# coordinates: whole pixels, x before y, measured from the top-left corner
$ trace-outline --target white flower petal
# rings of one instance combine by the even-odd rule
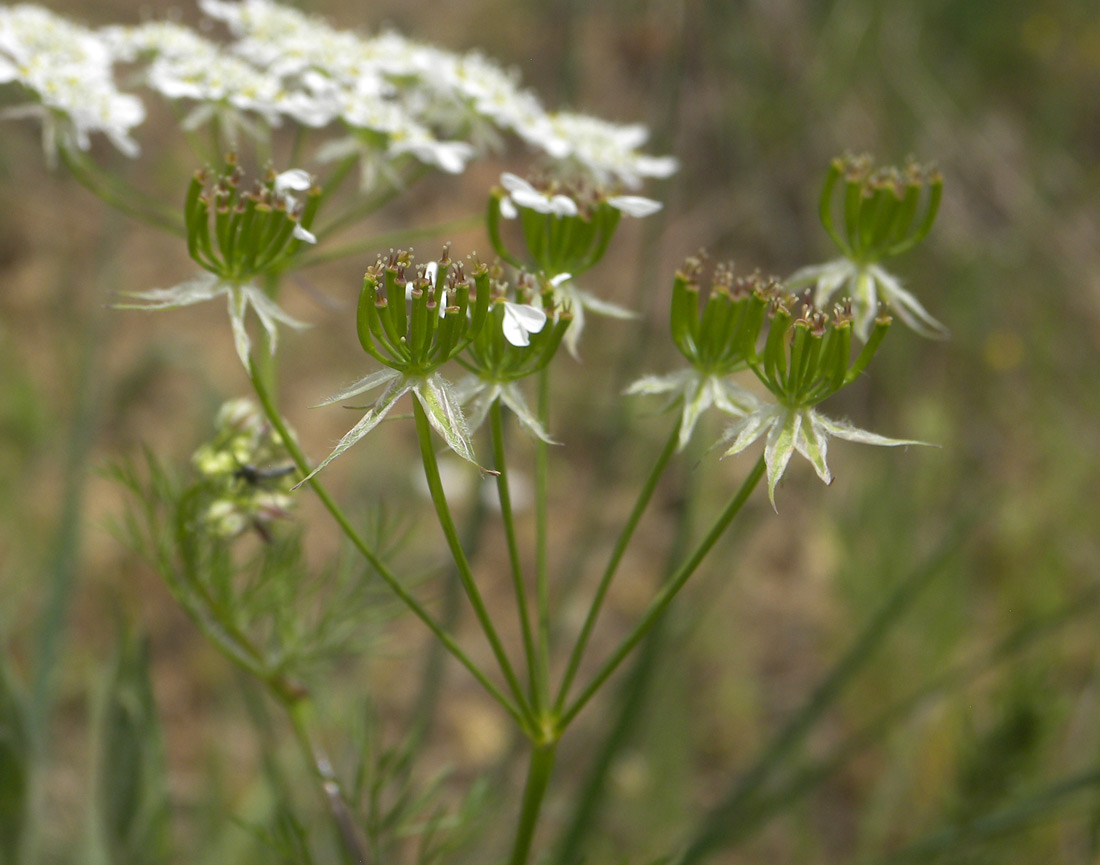
[[[530,345],[530,334],[540,332],[546,324],[547,314],[543,309],[532,305],[520,304],[505,301],[502,325],[505,338],[513,345],[519,347],[524,347]]]
[[[312,244],[317,244],[317,239],[315,235],[299,223],[295,223],[295,224],[292,234],[294,238]]]
[[[638,218],[643,218],[659,211],[663,208],[663,203],[641,196],[626,195],[607,198],[607,203],[612,207],[619,210],[626,215]]]

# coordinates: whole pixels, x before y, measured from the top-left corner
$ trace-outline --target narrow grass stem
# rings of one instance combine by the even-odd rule
[[[537,714],[544,709],[537,685],[538,675],[536,665],[537,655],[530,619],[527,595],[516,533],[514,515],[507,471],[502,412],[499,400],[495,400],[490,409],[490,421],[494,458],[494,466],[498,473],[496,481],[511,568],[517,608],[522,634],[528,671],[529,687],[534,710]]]
[[[632,511],[621,531],[604,572],[575,645],[570,656],[555,705],[556,712],[561,712],[568,697],[569,690],[577,673],[593,629],[621,560],[652,497],[658,482],[676,449],[679,437],[679,422],[673,426],[671,435],[654,464],[640,491]]]
[[[833,666],[828,674],[709,816],[704,826],[692,841],[678,865],[699,861],[727,833],[753,813],[753,797],[770,779],[783,762],[805,738],[825,712],[832,706],[848,685],[873,657],[902,615],[909,610],[925,588],[944,570],[968,535],[971,523],[965,519],[941,545],[934,555],[904,577],[877,611],[867,622],[844,654]]]
[[[526,865],[529,855],[544,797],[553,768],[556,751],[556,742],[534,746],[531,755],[516,836],[509,865]]]
[[[541,438],[536,441],[536,604],[538,628],[538,690],[541,695],[540,701],[542,705],[549,705],[550,625],[550,610],[548,564],[549,444]],[[549,366],[545,366],[539,373],[538,418],[544,430],[549,428],[549,405],[550,399]]]
[[[337,832],[338,839],[346,854],[355,865],[367,865],[368,859],[365,844],[360,835],[346,797],[335,774],[332,762],[323,748],[312,734],[311,727],[313,703],[307,696],[292,701],[280,700],[289,715],[298,743],[320,788]]]
[[[459,538],[445,495],[435,456],[431,434],[431,426],[424,409],[418,400],[413,399],[414,414],[426,479],[439,522],[472,607],[516,702],[528,720],[533,720],[525,695],[478,588]]]
[[[604,664],[579,696],[559,718],[559,729],[564,730],[591,699],[664,613],[675,597],[687,582],[740,511],[764,473],[766,464],[762,456],[698,546],[654,599],[641,619]]]
[[[435,619],[402,585],[382,559],[367,544],[323,485],[315,476],[307,482],[349,540],[395,594],[415,616],[425,624],[447,649],[474,677],[491,696],[526,730],[527,714],[489,679],[487,675],[467,654]],[[280,435],[287,449],[299,470],[306,476],[311,470],[308,461],[273,404],[270,394],[264,386],[252,361],[250,365],[252,383],[266,416]]]

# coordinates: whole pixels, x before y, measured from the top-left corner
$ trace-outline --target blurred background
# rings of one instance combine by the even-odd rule
[[[641,311],[640,322],[589,319],[580,360],[557,359],[554,559],[563,620],[575,629],[611,538],[668,429],[655,404],[618,398],[632,379],[676,367],[665,324],[673,270],[696,249],[780,276],[834,257],[817,219],[817,196],[830,158],[864,150],[881,162],[935,161],[946,179],[943,209],[929,240],[890,267],[953,334],[933,343],[895,326],[869,374],[825,409],[866,429],[941,446],[903,451],[837,443],[829,455],[837,481],[825,488],[804,462],[793,462],[773,513],[760,492],[631,671],[620,676],[565,740],[538,844],[581,862],[650,862],[685,845],[713,862],[1092,863],[1100,851],[1100,613],[1096,589],[1100,559],[1100,198],[1100,13],[1088,0],[973,2],[575,0],[428,2],[319,0],[297,4],[339,26],[373,32],[384,25],[457,51],[476,48],[517,69],[547,105],[651,127],[651,152],[678,156],[681,172],[642,191],[667,203],[661,215],[626,225],[589,284],[599,295]],[[174,816],[175,862],[247,861],[256,839],[238,824],[264,812],[262,763],[287,737],[276,718],[266,740],[237,674],[206,644],[151,571],[110,533],[125,494],[97,470],[146,446],[184,467],[222,400],[247,393],[220,303],[157,315],[106,310],[114,291],[174,285],[192,272],[183,244],[120,217],[61,172],[47,172],[33,124],[4,122],[0,140],[0,635],[12,674],[32,695],[49,762],[39,793],[46,861],[71,861],[96,773],[94,705],[121,632],[146,636]],[[346,322],[370,253],[309,270],[285,290],[286,307],[324,332],[289,337],[279,357],[284,409],[314,459],[350,426],[349,412],[304,409],[369,369]],[[606,651],[645,605],[681,530],[699,532],[751,465],[747,456],[721,461],[701,450],[673,466],[616,587],[593,652]],[[333,750],[341,753],[340,721],[368,696],[387,736],[411,722],[410,666],[421,664],[423,629],[403,619],[375,630],[367,660],[346,660],[326,674]],[[453,767],[456,791],[484,772],[519,786],[506,720],[460,670],[450,669],[425,765]],[[350,502],[386,497],[411,523],[412,561],[438,569],[439,537],[415,486],[411,425],[396,420],[329,478]],[[523,170],[530,158],[518,148],[459,177],[431,176],[343,240],[361,242],[476,214],[500,170]],[[735,808],[738,780],[858,640],[873,648],[809,731],[787,746],[770,805]],[[143,94],[152,116],[138,131],[145,157],[131,165],[99,140],[94,155],[165,200],[181,199],[195,160],[152,95]],[[159,7],[60,1],[49,8],[90,26],[136,23]],[[447,238],[461,251],[489,246],[473,224],[414,244],[425,259]],[[507,839],[515,798],[486,803],[480,831]],[[481,533],[486,574],[501,557],[498,533]],[[308,541],[318,561],[337,544],[320,529]],[[888,603],[898,606],[880,640],[868,629]],[[709,420],[699,437],[711,442],[722,428]],[[602,789],[598,808],[577,792]],[[198,22],[187,4],[171,13]]]

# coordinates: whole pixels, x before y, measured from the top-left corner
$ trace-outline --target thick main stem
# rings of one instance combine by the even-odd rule
[[[559,729],[563,730],[577,715],[653,626],[696,570],[739,512],[765,472],[765,460],[761,457],[723,512],[719,516],[698,546],[651,603],[643,617],[601,668],[574,703],[560,716]]]
[[[431,426],[424,409],[418,399],[413,399],[414,413],[426,479],[439,522],[471,605],[511,691],[521,711],[527,718],[531,718],[526,698],[478,588],[459,538],[446,498],[439,472],[431,437]]]
[[[526,865],[529,855],[544,797],[552,772],[556,751],[556,742],[543,745],[535,745],[531,755],[516,836],[509,865]]]

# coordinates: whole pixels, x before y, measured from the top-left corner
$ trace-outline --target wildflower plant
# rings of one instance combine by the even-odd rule
[[[886,306],[909,325],[932,331],[940,327],[879,263],[920,243],[935,219],[943,181],[930,170],[873,171],[866,160],[836,161],[829,170],[819,213],[844,258],[783,283],[718,265],[703,297],[703,256],[691,257],[672,279],[668,332],[687,369],[640,378],[627,392],[665,396],[676,418],[611,543],[604,567],[582,603],[579,629],[551,592],[552,373],[560,345],[577,354],[585,310],[628,318],[630,313],[577,286],[597,271],[624,216],[652,216],[662,204],[634,193],[648,179],[670,176],[676,159],[644,153],[645,128],[544,109],[517,77],[476,51],[459,55],[388,32],[363,36],[267,0],[201,0],[201,10],[231,32],[224,45],[169,22],[84,31],[33,7],[0,8],[0,83],[16,83],[45,120],[48,158],[56,149],[76,178],[116,207],[181,235],[202,274],[174,287],[126,292],[118,307],[164,310],[225,296],[236,350],[258,404],[234,400],[219,411],[214,439],[195,451],[189,477],[181,479],[154,458],[114,472],[136,501],[125,527],[206,637],[286,711],[335,841],[324,861],[368,861],[398,835],[380,839],[379,804],[325,752],[316,724],[317,658],[336,656],[377,607],[365,584],[378,587],[429,630],[437,647],[460,664],[524,739],[529,768],[512,838],[511,865],[530,862],[560,740],[667,611],[766,478],[770,501],[795,451],[828,483],[827,447],[830,436],[877,445],[915,444],[870,433],[819,413],[819,404],[859,379],[881,347],[890,324]],[[319,463],[290,430],[277,386],[278,327],[305,328],[276,303],[281,282],[320,248],[432,169],[456,174],[510,138],[537,151],[538,166],[528,178],[506,171],[489,194],[484,231],[500,262],[452,258],[449,243],[435,261],[418,261],[410,249],[375,250],[358,291],[354,329],[373,370],[323,401],[327,406],[380,390],[362,416]],[[346,513],[325,485],[334,461],[375,430],[410,394],[420,459],[440,531],[491,661],[469,650],[408,577],[387,526],[374,533]],[[733,419],[721,442],[735,455],[764,437],[764,452],[624,631],[592,644],[605,602],[658,486],[710,407]],[[76,157],[92,132],[103,131],[132,156],[141,102],[114,89],[114,64],[133,64],[144,87],[186,107],[180,126],[189,135],[208,124],[214,151],[231,142],[253,147],[262,179],[246,184],[243,155],[194,173],[183,197],[182,220]],[[481,563],[459,531],[438,468],[434,435],[475,466],[474,439],[486,419],[502,530],[510,590],[488,602]],[[513,508],[504,407],[534,440],[534,544],[526,545]],[[356,555],[356,563],[313,568],[301,548],[310,538],[293,505],[308,490],[315,494]],[[274,131],[294,126],[293,165],[328,168],[276,170],[269,161]],[[291,861],[319,861],[303,823],[287,818],[282,830],[296,844]],[[405,783],[423,740],[410,733],[392,774]],[[251,308],[260,320],[268,352],[254,352],[245,317]],[[55,100],[65,62],[88,75]],[[842,189],[843,231],[834,228],[833,194]],[[359,190],[337,193],[358,165]],[[518,639],[508,640],[503,615],[518,621]],[[791,292],[812,283],[817,289],[807,303]],[[523,391],[525,379],[537,382],[533,409]],[[439,677],[424,677],[429,703]],[[360,243],[336,257],[366,254]],[[430,819],[419,832],[435,838]]]

